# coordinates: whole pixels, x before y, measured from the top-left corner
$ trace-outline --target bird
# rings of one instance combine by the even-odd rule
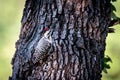
[[[35,46],[35,50],[33,55],[34,59],[33,57],[33,63],[40,62],[38,61],[42,60],[48,56],[52,53],[54,52],[54,47],[52,43],[51,30],[49,29],[44,29],[46,30],[44,34],[43,33],[43,37],[38,41],[36,48]]]

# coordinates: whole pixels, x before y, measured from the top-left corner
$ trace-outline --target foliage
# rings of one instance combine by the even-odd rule
[[[119,69],[120,63],[120,59],[119,61],[120,55],[119,57],[120,53],[120,41],[119,43],[120,36],[119,38],[120,34],[120,23],[119,25],[120,21],[120,4],[119,6],[120,0],[115,1],[117,0],[111,0],[111,8],[112,10],[111,15],[111,19],[113,22],[111,23],[113,23],[110,27],[111,29],[111,27],[115,29],[115,33],[113,34],[108,34],[107,41],[106,45],[107,43],[105,55],[109,55],[109,56],[112,60],[112,64],[109,62],[103,62],[106,63],[110,66],[110,69],[107,69],[107,73],[108,72],[106,75],[103,71],[103,75],[102,80],[120,80],[120,67]]]
[[[108,73],[107,70],[108,69],[110,69],[110,65],[107,63],[110,62],[112,63],[112,59],[107,55],[103,58],[102,62],[103,64],[102,63],[103,68],[103,72]]]
[[[116,2],[116,0],[110,0],[113,1],[111,2],[111,22],[109,27],[112,27],[118,24],[120,24],[120,17],[119,17],[115,13],[117,11],[116,8],[112,2]],[[111,67],[110,67],[110,64],[108,64],[108,62],[112,62],[112,59],[108,55],[105,55],[105,57],[103,58],[103,60],[102,60],[103,71],[104,73],[108,73],[108,71],[107,70],[110,69]],[[114,28],[109,28],[109,30],[112,29],[113,31],[112,32],[114,32]],[[110,32],[111,33],[111,32]]]
[[[117,20],[119,24],[120,22],[120,17],[119,17],[114,13],[117,11],[116,8],[113,3],[111,3],[111,19],[115,21],[116,22]],[[116,0],[111,0],[113,1],[111,2],[116,2]],[[114,26],[113,24],[112,26]],[[116,25],[116,24],[115,23],[115,25]]]

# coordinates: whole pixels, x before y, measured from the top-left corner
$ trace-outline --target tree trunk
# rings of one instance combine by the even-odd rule
[[[102,65],[102,59],[104,58],[104,54],[106,43],[105,44],[107,33],[108,35],[108,27],[110,23],[111,18],[110,14],[111,10],[110,0],[27,0],[25,6],[23,14],[22,22],[22,26],[20,34],[19,39],[16,44],[16,51],[14,57],[12,61],[13,69],[11,80],[101,80],[102,75],[101,74],[103,66]],[[35,56],[33,55],[35,50],[35,48],[44,33],[46,28],[49,28],[52,32],[51,34],[53,42],[54,47],[54,51],[53,53],[42,60],[38,61],[39,62],[34,63]]]

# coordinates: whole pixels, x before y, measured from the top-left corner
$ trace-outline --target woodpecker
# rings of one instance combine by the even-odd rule
[[[53,51],[53,46],[52,42],[51,31],[49,30],[47,30],[44,34],[42,38],[38,41],[37,46],[36,45],[35,50],[33,56],[34,57],[33,60],[34,58],[33,63],[39,62],[38,61],[43,59],[50,55]]]

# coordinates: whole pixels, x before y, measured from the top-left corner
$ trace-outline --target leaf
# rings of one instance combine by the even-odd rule
[[[107,74],[107,72],[108,74],[107,69],[103,69],[103,72]]]
[[[107,32],[111,33],[115,33],[115,29],[113,28],[109,28],[109,31]]]
[[[112,3],[111,6],[112,11],[115,11],[116,13],[116,9],[114,5]]]
[[[108,73],[107,69],[110,69],[110,65],[108,64],[104,64],[104,67],[103,72],[107,74]]]
[[[112,59],[107,55],[103,58],[102,62],[103,70],[104,73],[107,73],[107,70],[111,68],[109,64],[108,63],[108,62],[112,62]]]
[[[112,0],[112,2],[116,2],[118,0]]]
[[[105,58],[104,56],[104,61],[107,62],[111,62],[112,64],[112,60],[107,54]]]
[[[110,69],[110,65],[108,64],[104,64],[104,68],[106,69]]]
[[[113,20],[117,21],[117,24],[120,24],[120,17],[118,17],[113,11],[111,14],[112,21]]]
[[[111,18],[116,19],[117,19],[117,17],[115,13],[113,12],[111,12]]]
[[[120,20],[118,19],[114,19],[113,21],[112,19],[109,25],[109,27],[111,27],[120,23]]]

